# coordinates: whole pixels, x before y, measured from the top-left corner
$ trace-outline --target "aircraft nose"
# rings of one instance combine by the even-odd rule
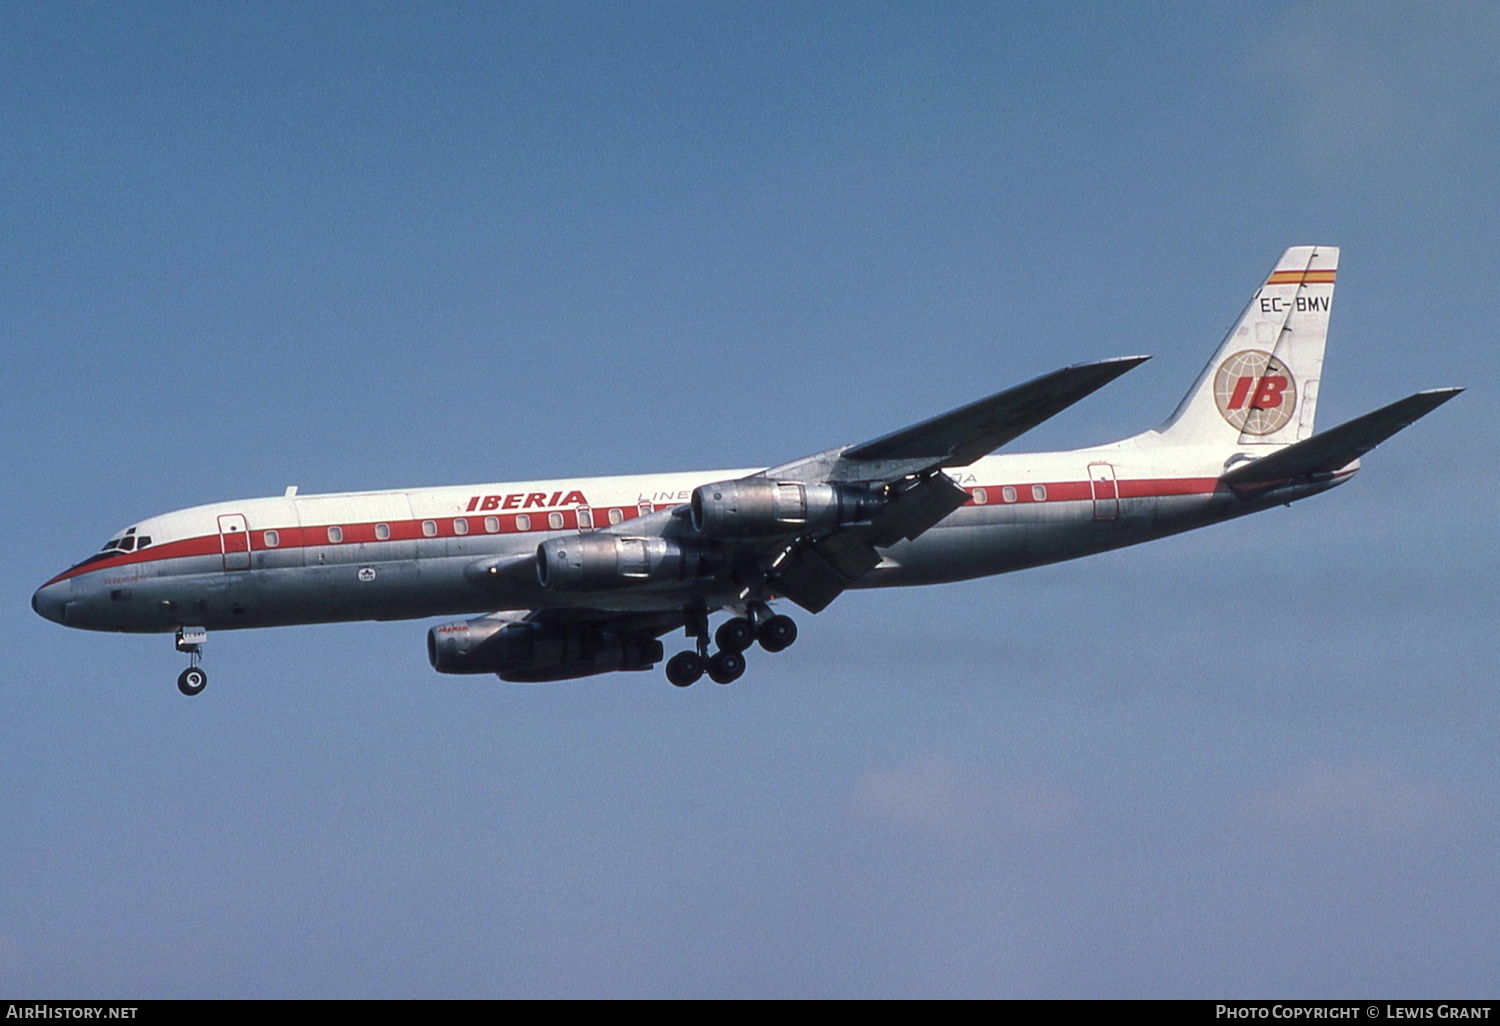
[[[32,608],[40,615],[47,619],[57,623],[64,623],[66,601],[59,586],[55,584],[42,585],[32,596]]]

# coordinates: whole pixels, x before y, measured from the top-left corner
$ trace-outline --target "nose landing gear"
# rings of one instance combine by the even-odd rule
[[[189,654],[190,664],[177,678],[177,687],[182,694],[189,697],[197,695],[205,689],[208,680],[206,672],[198,665],[207,633],[205,629],[184,627],[177,630],[175,642],[176,650]]]

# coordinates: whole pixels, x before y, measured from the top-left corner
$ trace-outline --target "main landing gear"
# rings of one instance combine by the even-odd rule
[[[669,682],[678,687],[687,687],[699,680],[705,672],[717,684],[729,684],[741,677],[746,669],[745,651],[757,641],[768,652],[781,652],[796,640],[797,630],[794,620],[784,615],[772,614],[765,602],[750,603],[747,616],[735,616],[721,624],[712,637],[719,651],[709,656],[708,614],[705,608],[688,610],[685,633],[696,640],[695,650],[679,652],[666,663],[666,674]]]
[[[176,650],[189,654],[190,664],[177,678],[177,687],[183,695],[191,697],[203,691],[207,683],[207,674],[198,664],[201,657],[202,647],[206,639],[206,630],[201,628],[190,628],[186,627],[177,629],[175,642]]]

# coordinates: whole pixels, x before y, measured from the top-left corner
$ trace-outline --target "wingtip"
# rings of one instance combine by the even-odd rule
[[[1413,394],[1409,400],[1422,400],[1431,410],[1446,403],[1464,391],[1465,387],[1443,387],[1424,390]]]
[[[1069,369],[1089,367],[1106,367],[1119,366],[1121,371],[1128,370],[1150,359],[1151,355],[1129,355],[1102,359],[1078,364]]]

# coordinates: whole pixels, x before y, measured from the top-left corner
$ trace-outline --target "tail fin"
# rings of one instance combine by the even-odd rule
[[[1339,251],[1335,246],[1298,246],[1286,250],[1172,417],[1157,432],[1172,443],[1239,445],[1284,444],[1311,437]]]

